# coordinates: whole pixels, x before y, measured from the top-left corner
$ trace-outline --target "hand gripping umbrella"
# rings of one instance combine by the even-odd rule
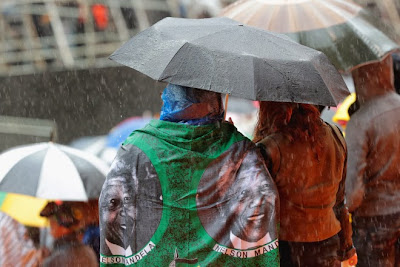
[[[284,34],[299,43],[325,53],[338,70],[348,71],[360,65],[379,60],[388,53],[400,47],[367,21],[368,16],[361,7],[348,0],[241,0],[228,6],[221,12],[220,16],[224,16],[261,29]]]
[[[286,36],[247,26],[227,18],[193,19],[165,18],[132,38],[110,56],[112,60],[132,68],[156,80],[184,86],[208,90],[254,100],[306,103],[329,106],[334,106],[349,94],[346,86],[341,76],[323,53],[301,45],[292,41]]]
[[[7,151],[0,155],[0,191],[26,195],[49,200],[76,201],[85,201],[98,198],[108,170],[108,166],[96,157],[78,150],[49,142],[17,147]]]

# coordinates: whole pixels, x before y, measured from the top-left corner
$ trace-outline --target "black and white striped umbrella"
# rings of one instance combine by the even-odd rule
[[[50,200],[77,201],[85,201],[99,197],[109,167],[103,161],[88,153],[62,145],[56,144],[49,142],[17,147],[0,154],[0,191],[22,194]]]

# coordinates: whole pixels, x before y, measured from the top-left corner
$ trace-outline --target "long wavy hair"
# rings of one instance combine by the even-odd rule
[[[282,102],[278,102],[260,101],[260,107],[258,121],[255,128],[253,141],[258,142],[270,135],[276,133],[282,133],[292,142],[297,141],[295,142],[313,141],[316,146],[317,158],[322,145],[318,137],[323,122],[320,117],[320,113],[317,107],[313,105]]]

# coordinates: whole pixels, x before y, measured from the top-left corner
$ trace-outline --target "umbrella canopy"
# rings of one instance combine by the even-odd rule
[[[361,64],[379,60],[388,53],[399,48],[398,45],[364,19],[365,15],[361,7],[349,1],[339,0],[241,0],[230,5],[221,12],[220,16],[225,16],[249,25],[278,33],[283,33],[299,43],[325,53],[338,70],[347,71]]]
[[[106,141],[107,137],[106,135],[102,135],[100,136],[85,136],[74,140],[68,144],[68,146],[77,149],[87,152],[100,158],[101,158],[101,154],[104,149],[106,146]]]
[[[135,117],[131,117],[124,120],[114,127],[107,136],[106,145],[107,146],[105,147],[118,149],[120,146],[131,133],[135,130],[142,128],[148,123],[151,121],[151,118]]]
[[[52,200],[75,201],[85,201],[98,198],[108,170],[108,166],[99,159],[94,156],[87,153],[58,144],[55,144],[51,143],[42,143],[18,147],[7,151],[0,155],[0,191],[33,196],[39,198]]]
[[[307,103],[329,106],[334,106],[349,93],[341,76],[323,53],[298,44],[292,41],[284,35],[280,35],[245,25],[227,18],[193,19],[171,18],[165,18],[134,37],[113,53],[110,58],[115,61],[139,71],[156,80],[184,86],[224,93],[243,98],[255,100]]]
[[[106,137],[104,143],[104,147],[99,156],[103,160],[108,164],[111,165],[117,153],[120,146],[131,133],[135,130],[142,128],[149,122],[150,122],[151,118],[135,117],[130,117],[121,122],[110,130],[109,134]]]
[[[0,210],[16,220],[21,223],[27,226],[38,227],[44,227],[48,226],[48,222],[47,218],[40,216],[40,211],[47,205],[48,201],[43,199],[39,199],[34,197],[22,195],[3,192],[0,192]]]

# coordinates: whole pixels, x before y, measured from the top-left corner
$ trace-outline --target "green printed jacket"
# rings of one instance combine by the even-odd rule
[[[99,200],[101,239],[101,266],[240,266],[279,266],[278,243],[278,219],[279,203],[277,189],[255,145],[236,130],[234,126],[228,123],[219,123],[200,126],[195,126],[157,120],[153,120],[145,128],[133,132],[120,149],[108,175]]]

